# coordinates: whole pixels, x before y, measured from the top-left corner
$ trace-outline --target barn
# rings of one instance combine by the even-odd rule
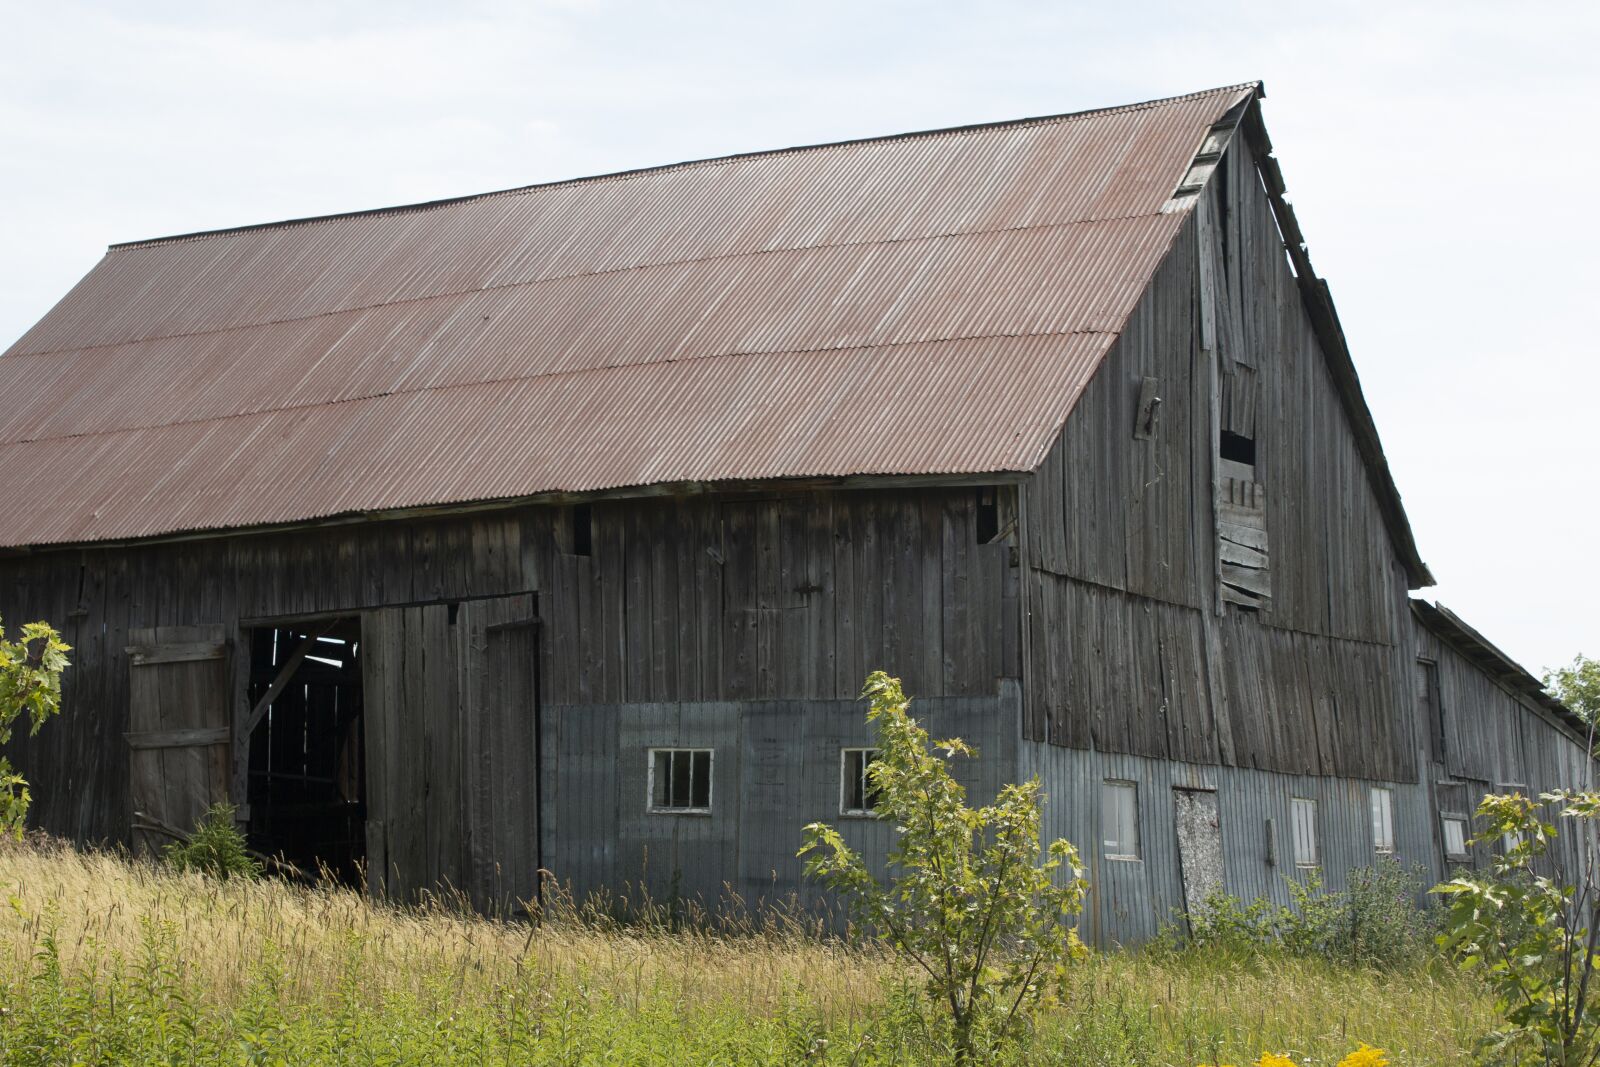
[[[1581,725],[1484,638],[1447,610],[1410,597],[1430,583],[1325,285],[1314,273],[1260,114],[1261,86],[1251,83],[1123,107],[710,159],[449,200],[119,244],[0,360],[0,616],[53,621],[76,649],[62,716],[12,754],[34,783],[38,824],[74,839],[154,846],[230,798],[255,847],[398,899],[455,887],[489,910],[535,898],[542,869],[580,894],[642,886],[658,898],[814,899],[794,857],[803,823],[827,818],[871,858],[890,844],[861,780],[871,741],[856,694],[873,668],[901,676],[931,729],[973,741],[982,758],[959,769],[976,798],[1035,774],[1049,795],[1046,832],[1083,846],[1095,886],[1086,928],[1097,941],[1136,941],[1212,889],[1283,899],[1287,880],[1316,867],[1333,886],[1381,853],[1432,869],[1471,862],[1469,808],[1486,787],[1575,785],[1588,766]]]

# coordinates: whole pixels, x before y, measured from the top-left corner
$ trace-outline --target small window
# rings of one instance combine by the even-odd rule
[[[1106,859],[1125,860],[1138,860],[1139,850],[1137,784],[1131,781],[1105,780],[1102,792],[1102,817],[1104,852]]]
[[[592,555],[592,516],[591,507],[585,503],[571,508],[571,542],[573,555],[588,557]]]
[[[1431,756],[1435,763],[1444,763],[1446,753],[1446,728],[1439,695],[1440,691],[1437,664],[1431,660],[1417,659],[1417,704],[1423,720],[1428,724],[1430,732]]]
[[[878,800],[877,792],[867,773],[878,756],[878,750],[866,748],[847,748],[841,750],[841,775],[840,814],[852,816],[870,816],[875,812]]]
[[[1382,854],[1391,854],[1395,850],[1392,805],[1392,790],[1382,787],[1374,787],[1371,791],[1371,813],[1373,844],[1375,852]]]
[[[709,814],[711,809],[712,749],[650,749],[649,810],[657,813]]]
[[[1256,461],[1256,445],[1254,439],[1224,429],[1219,436],[1219,454],[1221,459],[1253,467]]]
[[[1315,800],[1296,797],[1291,800],[1294,854],[1296,866],[1309,868],[1319,866],[1317,835],[1317,804]]]
[[[978,544],[988,544],[994,542],[1000,533],[999,510],[996,489],[992,486],[985,486],[977,489],[976,494],[975,519],[975,539]]]
[[[1442,818],[1442,826],[1445,852],[1448,859],[1457,860],[1465,860],[1470,858],[1467,844],[1468,836],[1468,820],[1462,816],[1447,815]]]

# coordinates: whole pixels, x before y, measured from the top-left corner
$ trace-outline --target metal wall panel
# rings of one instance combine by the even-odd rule
[[[1081,848],[1093,887],[1082,925],[1085,937],[1099,945],[1139,943],[1155,936],[1165,924],[1177,921],[1184,903],[1173,794],[1173,789],[1214,789],[1218,796],[1226,892],[1246,901],[1264,897],[1284,905],[1290,902],[1288,878],[1305,879],[1307,872],[1293,864],[1290,812],[1292,797],[1316,800],[1323,883],[1336,890],[1345,887],[1350,870],[1374,863],[1369,789],[1377,785],[1392,789],[1396,856],[1405,865],[1422,865],[1433,879],[1443,874],[1435,848],[1427,786],[1416,783],[1383,783],[1274,773],[1244,768],[1202,766],[1134,756],[1069,749],[1035,742],[1022,742],[1019,775],[1039,775],[1047,798],[1043,828],[1045,841],[1063,836]],[[1139,785],[1141,854],[1138,862],[1104,858],[1100,840],[1101,783],[1108,779],[1131,780]],[[1268,819],[1276,829],[1276,863],[1268,863]]]
[[[796,900],[809,907],[831,907],[818,886],[803,877],[797,853],[805,824],[819,820],[833,824],[874,870],[882,872],[892,840],[891,826],[876,819],[840,816],[841,748],[871,746],[873,737],[862,701],[759,701],[555,706],[546,709],[544,854],[551,873],[577,896],[643,891],[650,900],[690,899],[708,905],[726,902],[731,892],[748,905]],[[952,770],[973,803],[987,803],[1015,774],[1020,693],[1014,681],[1005,681],[996,696],[915,699],[912,712],[935,737],[960,736],[980,749],[977,760],[957,760]],[[649,813],[646,802],[646,754],[651,747],[710,747],[715,750],[713,812],[709,815]]]

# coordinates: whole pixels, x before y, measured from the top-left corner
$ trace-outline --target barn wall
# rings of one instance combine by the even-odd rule
[[[1450,643],[1417,622],[1417,658],[1436,666],[1436,692],[1427,693],[1426,675],[1419,672],[1416,681],[1419,734],[1424,740],[1421,757],[1434,801],[1434,813],[1471,816],[1485,793],[1516,790],[1532,797],[1549,790],[1593,787],[1595,768],[1584,756],[1584,743],[1570,730],[1557,726],[1533,702],[1509,690]],[[1567,864],[1578,863],[1577,842],[1558,838],[1557,850]],[[1472,850],[1471,866],[1487,867],[1490,852],[1481,846]],[[1435,825],[1436,847],[1442,851],[1442,830]]]
[[[1444,751],[1436,769],[1451,777],[1500,784],[1519,784],[1535,790],[1581,784],[1585,769],[1581,748],[1561,729],[1486,674],[1453,647],[1419,626],[1418,656],[1438,664],[1439,701],[1444,723]]]
[[[1199,764],[1023,741],[1019,749],[1018,774],[1039,776],[1046,797],[1042,830],[1046,840],[1062,836],[1080,846],[1093,888],[1081,929],[1095,944],[1134,943],[1150,939],[1185,906],[1173,789],[1215,790],[1220,816],[1224,889],[1234,897],[1289,903],[1290,882],[1308,876],[1293,864],[1290,802],[1295,796],[1316,800],[1322,881],[1332,889],[1347,887],[1351,872],[1375,862],[1370,797],[1374,785],[1391,789],[1396,859],[1432,885],[1462,866],[1488,866],[1492,848],[1479,845],[1465,864],[1445,858],[1439,818],[1445,812],[1470,814],[1484,793],[1515,785],[1531,796],[1550,789],[1580,787],[1593,779],[1581,742],[1518,698],[1450,645],[1412,621],[1415,656],[1439,664],[1439,702],[1445,730],[1444,763],[1431,762],[1429,743],[1431,705],[1424,699],[1413,700],[1402,716],[1416,740],[1422,780],[1367,780]],[[1107,858],[1102,842],[1102,786],[1108,779],[1138,783],[1140,859],[1136,862]],[[1556,856],[1570,872],[1581,864],[1577,841],[1557,840]]]
[[[49,552],[0,560],[0,616],[10,625],[42,617],[59,627],[76,650],[64,683],[64,712],[35,738],[14,740],[11,756],[34,783],[34,824],[83,840],[121,840],[128,827],[127,634],[134,627],[225,623],[236,637],[238,622],[536,591],[541,619],[541,697],[543,704],[622,707],[672,702],[849,700],[872,668],[896,672],[916,696],[994,696],[999,680],[1020,675],[1015,571],[1007,544],[977,544],[973,488],[804,493],[735,498],[705,496],[594,502],[590,555],[574,554],[572,508],[549,507],[134,546]]]
[[[870,746],[872,737],[858,700],[797,701],[775,700],[553,706],[547,708],[545,866],[576,895],[644,890],[656,902],[678,897],[712,903],[734,894],[748,904],[796,900],[809,907],[824,902],[815,884],[801,877],[801,828],[810,821],[829,821],[874,868],[881,868],[892,841],[892,827],[875,819],[840,816],[841,748]],[[915,698],[913,712],[935,737],[960,736],[978,749],[978,759],[956,761],[953,770],[974,803],[987,803],[1015,774],[1020,690],[1008,680],[987,696]],[[713,809],[710,815],[653,814],[647,811],[647,751],[652,747],[712,747],[713,751]]]
[[[1023,774],[1038,774],[1047,797],[1042,828],[1046,840],[1063,837],[1079,845],[1090,874],[1091,894],[1081,925],[1085,938],[1099,945],[1140,943],[1178,919],[1185,903],[1173,795],[1174,788],[1215,790],[1218,803],[1225,892],[1245,901],[1262,898],[1289,905],[1290,880],[1304,881],[1310,873],[1293,863],[1290,809],[1294,797],[1316,800],[1322,882],[1335,890],[1346,887],[1351,870],[1375,863],[1369,792],[1374,785],[1391,788],[1396,859],[1408,867],[1423,866],[1431,878],[1439,875],[1427,788],[1414,782],[1374,782],[1279,773],[1232,767],[1207,767],[1152,758],[1023,743],[1020,765]],[[1138,783],[1141,854],[1138,861],[1107,859],[1100,844],[1102,785],[1108,779]],[[1276,847],[1269,850],[1268,820],[1272,821]]]
[[[1417,771],[1408,716],[1411,655],[1406,581],[1246,148],[1237,138],[1130,321],[1068,420],[1058,442],[1023,489],[1028,738],[1070,747],[1295,773],[1328,774],[1382,780],[1415,780]],[[1210,256],[1217,355],[1239,382],[1253,381],[1257,476],[1265,490],[1271,577],[1271,603],[1257,614],[1218,608],[1217,551],[1213,522],[1213,453],[1220,415],[1213,415],[1212,354],[1201,349],[1201,247]],[[1161,399],[1152,433],[1142,435],[1141,400],[1153,393]],[[1201,241],[1200,216],[1215,226],[1216,241]]]

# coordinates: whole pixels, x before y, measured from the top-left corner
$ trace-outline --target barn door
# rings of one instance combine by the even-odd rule
[[[129,631],[130,711],[128,734],[133,845],[138,852],[156,851],[178,833],[188,833],[210,805],[230,799],[232,703],[230,699],[226,630],[219,626],[138,628]]]
[[[1224,872],[1217,793],[1209,790],[1174,788],[1176,823],[1185,912],[1199,914],[1213,896],[1222,892],[1224,887]]]
[[[498,900],[531,899],[536,883],[538,837],[533,597],[525,595],[368,611],[362,614],[364,717],[367,782],[367,857],[369,890],[377,896],[406,901],[426,892],[466,891],[475,905],[488,909]]]
[[[537,622],[533,595],[463,602],[457,622],[463,737],[463,781],[466,816],[466,885],[476,908],[494,914],[515,914],[536,898],[539,890],[539,751],[537,690]]]

